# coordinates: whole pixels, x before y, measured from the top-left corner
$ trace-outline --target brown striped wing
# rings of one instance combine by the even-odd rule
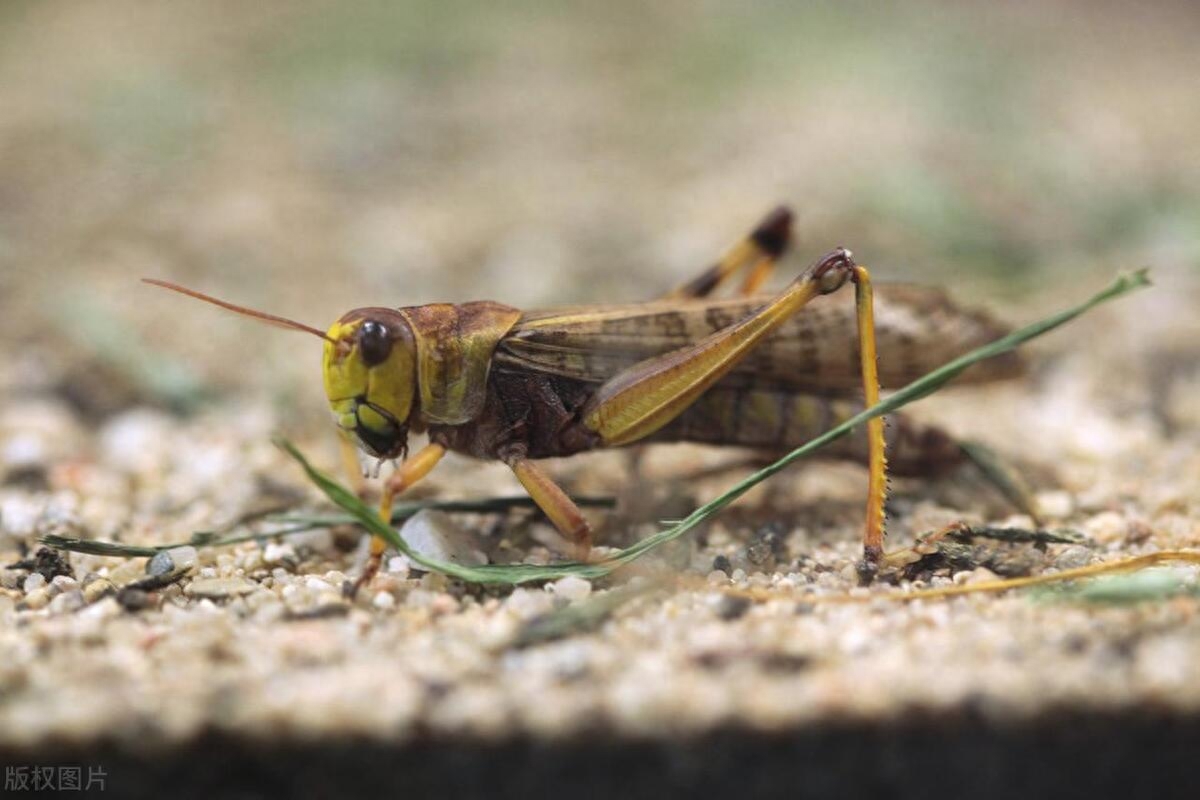
[[[745,317],[766,302],[766,296],[725,300],[675,300],[616,306],[586,306],[526,312],[501,342],[494,357],[495,365],[533,370],[600,384],[631,364],[689,345]],[[721,384],[731,388],[770,388],[838,396],[855,394],[861,388],[853,292],[842,292],[815,300],[743,360]],[[905,285],[883,285],[876,287],[876,314],[881,382],[886,389],[900,387],[957,356],[1007,333],[1007,329],[983,312],[960,309],[941,291]],[[959,379],[976,382],[1014,376],[1021,371],[1020,361],[1012,354],[979,364]]]

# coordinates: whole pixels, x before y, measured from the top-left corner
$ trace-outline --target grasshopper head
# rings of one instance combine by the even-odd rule
[[[323,368],[325,390],[337,423],[342,430],[355,437],[365,451],[378,458],[389,459],[406,454],[408,427],[416,390],[416,348],[411,328],[398,311],[384,308],[362,308],[347,313],[325,332],[288,318],[234,304],[170,282],[143,278],[144,282],[177,292],[267,324],[314,335],[325,341]]]
[[[394,458],[406,454],[408,427],[416,390],[416,349],[411,327],[396,310],[384,308],[361,308],[347,313],[330,327],[325,335],[323,373],[325,390],[336,422],[341,429],[356,438],[366,453],[379,458]]]

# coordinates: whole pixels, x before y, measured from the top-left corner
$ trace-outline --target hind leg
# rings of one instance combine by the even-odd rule
[[[739,293],[747,296],[756,293],[770,276],[791,243],[793,214],[787,207],[779,206],[765,216],[758,226],[730,249],[712,266],[694,278],[666,294],[665,298],[686,298],[691,299],[707,297],[741,269],[749,269]]]

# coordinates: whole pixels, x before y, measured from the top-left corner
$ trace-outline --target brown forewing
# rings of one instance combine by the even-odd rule
[[[496,349],[496,363],[599,383],[634,363],[685,346],[743,318],[768,300],[766,296],[721,300],[674,300],[615,306],[585,306],[525,312]],[[856,394],[861,386],[853,295],[845,292],[815,300],[748,356],[721,383],[736,388],[771,388],[839,396]],[[886,389],[902,386],[957,356],[1003,335],[1009,330],[984,312],[959,308],[940,290],[904,285],[883,285],[876,287],[876,316],[881,382]],[[1022,363],[1014,353],[978,364],[958,380],[980,382],[1019,375]]]

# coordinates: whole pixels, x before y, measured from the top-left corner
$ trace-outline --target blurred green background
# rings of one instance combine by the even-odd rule
[[[1200,12],[1195,4],[1092,2],[948,3],[626,2],[591,3],[377,2],[8,2],[0,5],[0,338],[5,354],[0,389],[67,386],[86,412],[104,413],[147,395],[185,406],[201,387],[290,398],[320,413],[316,343],[253,325],[136,283],[141,275],[165,278],[323,327],[350,307],[489,298],[523,306],[645,299],[699,270],[776,202],[798,210],[798,252],[788,273],[835,245],[847,245],[882,277],[952,285],[957,295],[1025,318],[1100,285],[1117,269],[1153,264],[1158,281],[1194,298],[1200,251]]]

